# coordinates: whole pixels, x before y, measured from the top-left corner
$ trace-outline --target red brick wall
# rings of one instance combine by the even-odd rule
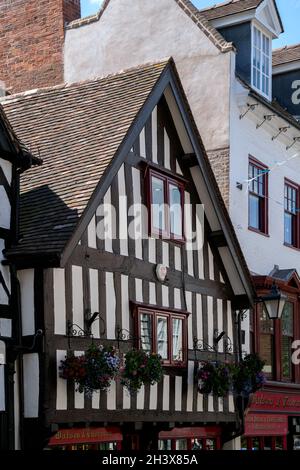
[[[14,93],[40,87],[58,84],[63,81],[63,56],[64,28],[65,24],[80,17],[80,0],[0,0],[0,80],[4,81],[7,89]]]

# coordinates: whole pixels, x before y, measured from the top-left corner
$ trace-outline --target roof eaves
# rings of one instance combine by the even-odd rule
[[[199,28],[212,42],[222,53],[236,50],[232,42],[227,42],[224,38],[210,23],[189,0],[175,0],[179,7],[183,9],[183,10]]]
[[[258,93],[252,89],[250,85],[245,82],[240,76],[236,75],[237,78],[244,88],[246,88],[249,92],[249,96],[257,100],[262,104],[269,108],[271,111],[275,113],[280,117],[288,122],[292,125],[297,129],[300,130],[300,122],[299,122],[287,111],[283,108],[282,108],[278,102],[274,106],[274,102],[270,102],[268,101]]]

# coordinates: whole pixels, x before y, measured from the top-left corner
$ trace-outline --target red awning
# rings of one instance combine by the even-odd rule
[[[62,429],[57,432],[50,440],[48,446],[56,446],[76,444],[94,443],[105,442],[119,442],[123,440],[123,436],[120,428],[116,427],[110,427],[94,428],[74,428]]]
[[[221,428],[217,426],[210,426],[212,427],[206,426],[208,427],[196,427],[178,428],[174,428],[169,431],[161,431],[159,434],[159,439],[163,440],[170,439],[198,438],[215,438],[221,436]]]

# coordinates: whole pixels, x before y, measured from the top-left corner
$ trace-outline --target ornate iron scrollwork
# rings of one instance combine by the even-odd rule
[[[119,348],[121,343],[125,342],[138,343],[140,339],[140,337],[133,335],[130,331],[126,329],[122,329],[118,327],[116,329],[116,339],[118,346],[118,350]]]
[[[91,331],[91,327],[98,317],[100,323],[102,320],[104,327],[100,332],[101,337],[105,332],[105,325],[104,321],[99,312],[94,312],[91,316],[90,311],[86,311],[85,318],[85,328],[83,328],[77,324],[70,321],[67,322],[67,334],[69,349],[71,348],[71,338],[91,338],[93,342],[94,336]]]

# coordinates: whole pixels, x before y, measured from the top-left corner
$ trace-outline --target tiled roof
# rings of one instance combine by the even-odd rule
[[[137,115],[169,61],[163,61],[155,64],[149,64],[100,79],[71,85],[63,85],[12,96],[3,103],[5,111],[19,138],[39,154],[43,160],[43,165],[29,170],[21,177],[21,209],[20,232],[23,237],[15,251],[23,254],[56,253],[61,251],[75,228],[86,206],[100,179],[109,165]]]
[[[174,0],[184,11],[199,28],[214,44],[219,49],[223,52],[235,49],[232,43],[227,42],[224,38],[209,22],[206,17],[201,14],[198,9],[194,6],[190,0]],[[98,13],[87,17],[72,21],[68,24],[67,29],[72,29],[80,27],[100,20],[111,0],[104,0],[104,1]]]
[[[284,47],[279,49],[275,49],[273,52],[273,66],[276,66],[290,63],[296,61],[300,61],[300,44],[296,44],[291,46],[286,46]]]
[[[297,271],[296,269],[283,269],[275,268],[270,272],[269,276],[271,276],[271,277],[285,281],[289,281],[290,279]]]
[[[204,15],[208,20],[213,20],[227,16],[244,12],[244,11],[253,10],[257,8],[263,0],[233,0],[217,4],[212,7],[206,8],[199,12]]]

